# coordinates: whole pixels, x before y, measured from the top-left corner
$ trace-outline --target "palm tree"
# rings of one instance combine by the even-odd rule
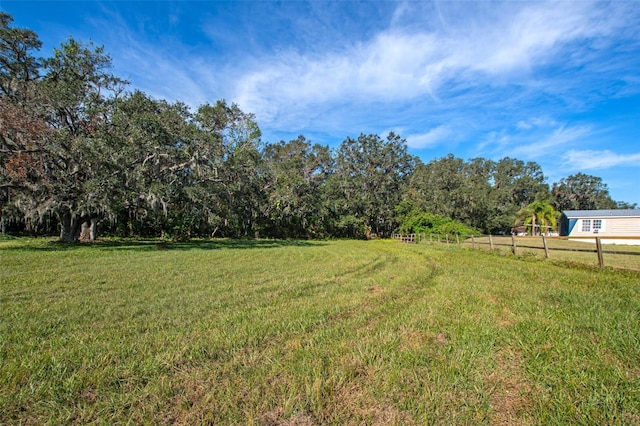
[[[520,224],[531,225],[533,235],[538,235],[539,231],[536,230],[544,228],[549,231],[557,229],[557,220],[560,214],[548,201],[542,201],[538,200],[531,203],[526,207],[517,212],[516,226]]]

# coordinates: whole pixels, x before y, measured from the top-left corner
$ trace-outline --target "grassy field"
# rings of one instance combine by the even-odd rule
[[[0,424],[88,423],[313,425],[318,424],[547,424],[640,425],[640,273],[592,268],[435,244],[401,244],[395,241],[220,241],[177,244],[159,250],[154,243],[103,243],[65,247],[48,240],[0,240]]]

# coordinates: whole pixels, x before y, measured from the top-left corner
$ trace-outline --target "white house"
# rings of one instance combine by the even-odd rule
[[[640,209],[616,209],[612,210],[573,210],[563,211],[560,220],[560,235],[570,237],[601,237],[601,241],[606,244],[619,244],[640,245]],[[594,238],[586,241],[596,242]],[[626,239],[629,237],[635,237],[638,239]]]

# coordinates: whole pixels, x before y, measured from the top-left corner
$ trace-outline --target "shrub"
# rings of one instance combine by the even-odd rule
[[[471,235],[480,235],[480,231],[461,223],[437,214],[426,212],[419,212],[408,216],[402,223],[399,228],[399,232],[405,234],[419,233],[434,234]]]

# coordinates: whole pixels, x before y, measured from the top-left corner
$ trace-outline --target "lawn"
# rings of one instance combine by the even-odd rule
[[[170,245],[166,250],[145,242],[104,242],[91,245],[61,245],[45,239],[0,240],[0,424],[87,423],[312,425],[317,424],[640,424],[640,273],[578,266],[436,244],[402,244],[395,241],[205,241]]]

